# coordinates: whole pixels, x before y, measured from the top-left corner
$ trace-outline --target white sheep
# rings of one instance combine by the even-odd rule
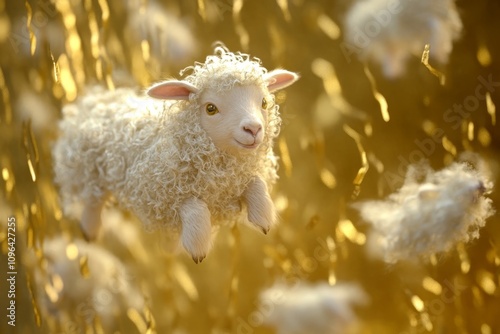
[[[479,230],[486,224],[486,219],[494,214],[491,199],[484,196],[493,186],[486,176],[484,170],[475,170],[467,162],[454,163],[440,171],[434,171],[427,165],[410,165],[403,186],[384,200],[368,201],[355,204],[363,219],[374,227],[371,239],[373,247],[372,254],[379,253],[387,263],[394,263],[400,260],[410,260],[420,257],[427,257],[435,253],[447,252],[459,242],[468,242],[479,237]]]
[[[421,56],[426,44],[430,44],[430,57],[442,64],[446,64],[453,47],[453,42],[459,38],[462,28],[462,23],[454,0],[357,0],[346,14],[344,26],[345,43],[341,46],[345,56],[350,57],[354,52],[363,60],[372,60],[382,65],[383,74],[389,78],[396,78],[405,73],[405,63],[412,54]]]
[[[33,253],[30,253],[26,260],[28,268],[32,270],[37,293],[36,297],[43,319],[53,331],[52,326],[61,326],[65,333],[83,333],[85,328],[92,326],[98,317],[106,333],[116,332],[120,324],[121,316],[132,308],[140,315],[146,306],[144,297],[137,286],[137,282],[118,258],[105,249],[95,244],[89,244],[81,240],[70,241],[63,237],[44,240],[42,250],[43,257],[38,261]]]
[[[269,188],[276,180],[277,159],[272,149],[273,141],[279,131],[280,119],[272,92],[289,86],[299,78],[297,74],[280,69],[269,72],[258,61],[244,54],[229,52],[225,47],[217,46],[214,55],[207,57],[205,62],[186,68],[193,72],[183,80],[168,80],[152,86],[147,92],[150,98],[138,95],[132,89],[119,89],[112,91],[96,88],[75,103],[66,106],[63,110],[64,117],[60,124],[61,135],[54,148],[55,179],[60,188],[65,213],[71,214],[75,203],[82,202],[81,227],[85,236],[90,239],[96,238],[101,222],[101,210],[106,199],[112,194],[123,207],[134,212],[147,228],[163,227],[180,236],[182,244],[195,262],[202,261],[211,248],[211,227],[233,219],[246,207],[249,222],[266,233],[277,219],[275,209],[269,194]]]

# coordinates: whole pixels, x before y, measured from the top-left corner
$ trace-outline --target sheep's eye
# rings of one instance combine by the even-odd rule
[[[208,115],[214,115],[218,113],[219,111],[217,107],[213,104],[210,103],[206,105],[206,111]]]
[[[268,105],[267,101],[264,97],[262,100],[262,107],[263,109],[267,109]]]

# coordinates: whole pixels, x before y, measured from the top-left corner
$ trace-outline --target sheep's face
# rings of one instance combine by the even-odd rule
[[[272,102],[270,94],[263,89],[255,85],[247,85],[243,86],[236,86],[229,90],[222,92],[216,92],[208,89],[200,95],[199,112],[202,126],[217,147],[226,152],[236,155],[248,153],[253,151],[261,145],[266,135],[266,127],[268,119],[268,112]]]
[[[296,74],[285,70],[275,70],[265,74],[263,78],[263,84],[249,83],[237,85],[221,92],[210,88],[201,89],[185,81],[170,80],[155,85],[148,90],[148,95],[155,98],[173,100],[188,100],[198,105],[201,125],[217,148],[234,155],[246,154],[254,151],[265,141],[268,118],[268,113],[273,106],[273,102],[271,93],[291,85],[300,77]]]

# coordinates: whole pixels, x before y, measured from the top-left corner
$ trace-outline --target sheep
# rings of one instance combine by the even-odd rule
[[[447,252],[460,242],[467,242],[479,238],[479,230],[486,224],[486,219],[494,214],[491,199],[484,196],[492,189],[493,185],[482,168],[475,169],[467,162],[456,162],[440,171],[433,171],[427,164],[419,165],[410,165],[403,185],[400,189],[383,200],[361,202],[354,205],[360,212],[362,218],[373,226],[371,242],[375,247],[372,254],[379,253],[387,263],[394,263],[400,260],[411,260],[418,257],[427,257],[436,253]]]
[[[354,307],[369,304],[369,299],[366,293],[361,287],[354,283],[342,282],[332,286],[325,282],[315,283],[314,284],[304,281],[299,281],[291,286],[278,281],[274,285],[260,293],[259,306],[255,312],[262,312],[263,322],[275,328],[278,334],[334,333],[359,333],[359,320],[355,313]],[[248,324],[241,322],[240,329],[247,329]],[[248,320],[257,319],[253,317]]]
[[[40,254],[44,254],[42,258],[38,259],[34,252],[30,252],[26,260],[26,265],[33,273],[34,282],[36,287],[36,297],[43,318],[53,332],[58,325],[65,332],[77,333],[85,332],[85,328],[92,327],[98,317],[105,332],[113,332],[118,329],[122,315],[133,309],[142,316],[143,311],[147,306],[144,296],[137,286],[137,282],[129,270],[115,256],[105,249],[95,244],[88,244],[81,240],[70,241],[61,236],[51,239],[44,240]]]
[[[279,107],[275,104],[273,92],[291,85],[300,77],[295,73],[281,69],[268,72],[257,59],[241,53],[233,53],[220,44],[204,63],[197,63],[180,72],[191,71],[183,80],[167,80],[154,85],[147,90],[147,96],[143,96],[130,89],[121,88],[114,91],[107,91],[99,87],[92,88],[88,94],[63,108],[63,118],[60,124],[61,134],[53,149],[55,180],[60,189],[65,214],[81,218],[80,225],[84,236],[91,241],[97,237],[101,221],[100,213],[107,198],[113,196],[122,207],[133,212],[150,231],[160,227],[179,237],[182,245],[196,263],[201,262],[211,249],[211,228],[234,220],[246,209],[248,221],[266,234],[278,218],[268,190],[277,181],[277,158],[271,148],[280,128]],[[74,210],[78,203],[84,204],[81,214]]]
[[[462,30],[462,23],[454,0],[360,0],[355,2],[346,14],[344,25],[345,41],[341,48],[347,58],[355,52],[362,60],[372,60],[379,63],[385,76],[392,79],[402,76],[405,71],[405,63],[412,53],[421,56],[426,44],[430,44],[430,57],[445,65],[453,48],[453,42],[459,38]]]

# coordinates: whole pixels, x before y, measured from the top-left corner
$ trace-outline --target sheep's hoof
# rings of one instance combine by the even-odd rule
[[[192,258],[195,263],[198,264],[200,263],[205,259],[206,255],[201,256],[197,256],[199,257],[193,255]]]
[[[267,230],[265,227],[261,227],[262,232],[266,235],[267,235],[270,229],[271,228],[267,228]]]

